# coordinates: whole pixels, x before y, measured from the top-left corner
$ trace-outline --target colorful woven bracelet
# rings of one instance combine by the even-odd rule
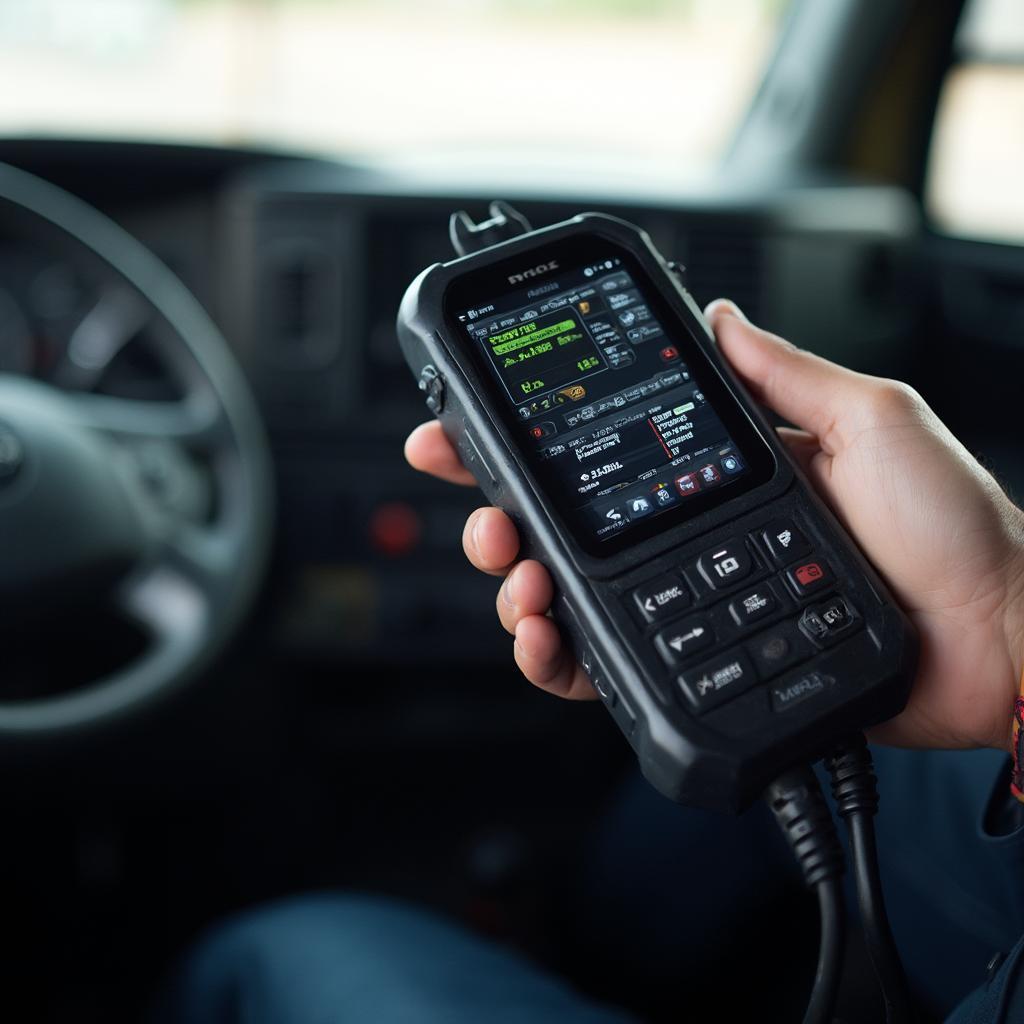
[[[1012,766],[1011,791],[1014,797],[1024,803],[1024,672],[1022,672],[1019,691],[1014,704],[1014,717],[1012,743]]]

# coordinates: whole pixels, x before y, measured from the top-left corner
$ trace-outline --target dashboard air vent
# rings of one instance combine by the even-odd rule
[[[747,231],[725,228],[713,230],[698,229],[685,232],[681,247],[689,290],[699,304],[703,305],[717,297],[731,298],[752,321],[758,321],[761,310],[762,278],[762,249],[760,241]]]

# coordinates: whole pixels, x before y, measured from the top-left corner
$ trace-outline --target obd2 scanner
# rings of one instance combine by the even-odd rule
[[[556,585],[553,615],[652,784],[666,796],[686,805],[736,812],[766,794],[822,904],[822,961],[807,1020],[830,1019],[842,952],[841,849],[810,763],[830,755],[840,814],[870,822],[877,798],[862,729],[899,713],[907,700],[917,650],[909,624],[877,575],[808,484],[774,430],[718,353],[711,332],[673,265],[665,261],[642,230],[616,218],[590,212],[536,232],[506,204],[494,203],[490,220],[476,226],[463,212],[452,216],[451,235],[459,258],[425,269],[409,287],[398,315],[399,342],[429,406],[490,502],[507,512],[520,532],[523,555],[543,562]],[[875,945],[890,1019],[897,1020],[906,1001],[883,909],[883,934]],[[878,920],[878,886],[867,909]]]

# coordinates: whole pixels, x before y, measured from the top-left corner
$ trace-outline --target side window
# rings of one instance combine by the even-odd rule
[[[955,41],[954,63],[944,83],[936,117],[925,186],[926,208],[935,227],[943,233],[962,237],[1024,243],[1024,4],[1019,0],[968,0]]]

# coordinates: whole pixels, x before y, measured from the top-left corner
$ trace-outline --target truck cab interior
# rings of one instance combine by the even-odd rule
[[[426,265],[449,258],[448,214],[461,208],[482,219],[490,199],[506,199],[541,227],[587,209],[613,213],[645,227],[663,254],[681,264],[697,303],[728,295],[755,322],[841,364],[910,382],[1013,494],[1024,495],[1024,454],[1018,442],[1024,359],[1024,14],[1012,0],[791,0],[430,3],[290,0],[1,0],[0,23],[0,887],[0,1017],[21,1022],[142,1020],[171,964],[207,926],[234,911],[295,893],[332,889],[389,894],[437,909],[650,1021],[696,1018],[743,961],[750,990],[735,992],[738,1013],[757,1008],[763,986],[793,988],[794,1020],[814,966],[810,953],[780,982],[742,935],[704,991],[636,971],[582,926],[571,879],[605,810],[636,766],[603,708],[559,701],[525,684],[492,609],[497,583],[464,563],[460,530],[480,496],[415,473],[402,458],[404,436],[429,415],[399,352],[393,322],[404,287]],[[850,982],[848,1020],[870,1020],[877,1007]]]

